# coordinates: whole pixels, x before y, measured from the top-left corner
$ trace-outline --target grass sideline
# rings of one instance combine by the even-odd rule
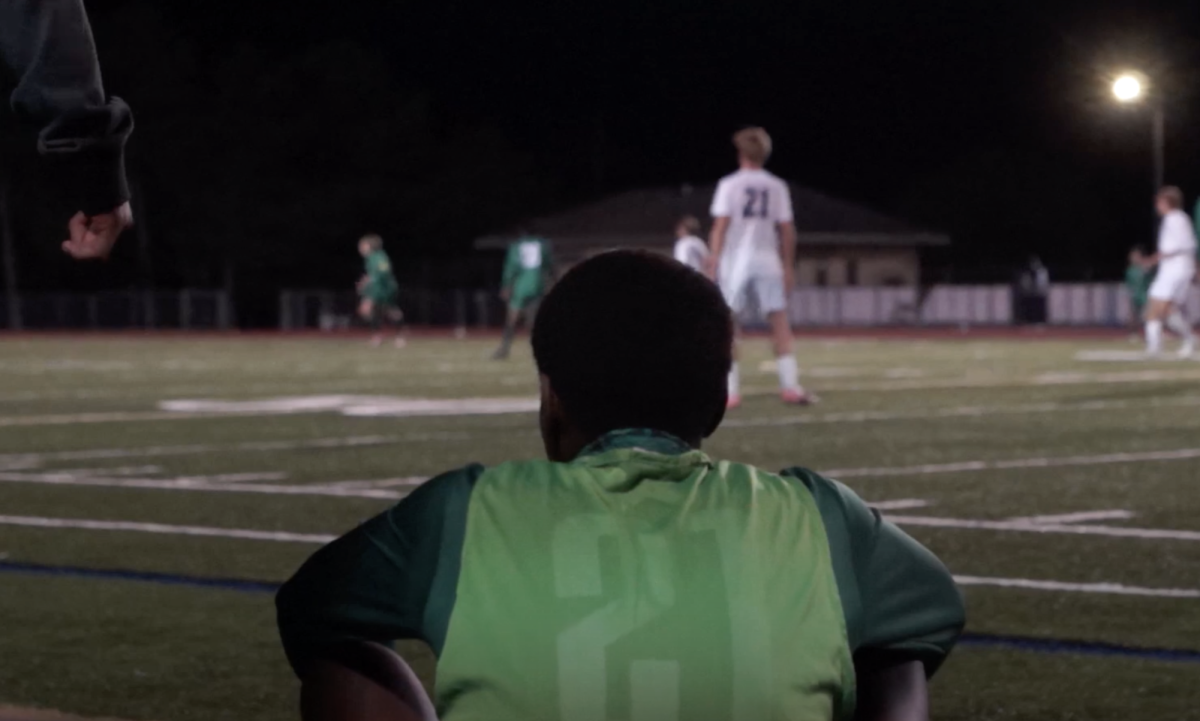
[[[73,338],[54,336],[13,338],[0,347],[0,517],[151,526],[160,533],[0,524],[0,617],[12,620],[0,659],[0,703],[135,720],[295,718],[295,685],[278,646],[267,586],[283,580],[317,546],[308,543],[181,535],[178,527],[317,535],[338,534],[411,490],[406,482],[475,460],[488,463],[541,453],[532,412],[475,415],[476,399],[533,397],[537,388],[527,348],[506,364],[484,361],[493,340],[420,338],[405,350],[370,349],[354,338],[262,337]],[[914,340],[845,338],[805,341],[799,350],[807,381],[826,399],[817,409],[802,412],[776,403],[762,341],[746,343],[747,399],[707,447],[715,455],[752,461],[769,468],[796,465],[848,471],[847,481],[871,502],[918,500],[926,505],[889,514],[989,522],[1078,514],[1109,514],[1080,527],[1200,532],[1200,494],[1194,489],[1200,458],[1185,452],[1200,447],[1200,363],[1080,360],[1093,350],[1119,357],[1125,342],[1088,338]],[[968,586],[969,633],[994,642],[960,647],[934,683],[935,719],[1200,718],[1193,696],[1200,666],[1186,659],[1200,652],[1200,600],[1095,591]],[[961,576],[1057,583],[1074,588],[1200,589],[1200,543],[1170,538],[908,526]],[[352,397],[321,412],[164,414],[160,402],[180,399],[244,400],[333,395]],[[110,570],[261,582],[260,593],[142,582],[101,573]],[[460,403],[452,415],[417,415],[409,402],[378,404],[379,397]],[[1177,649],[1184,660],[1120,654],[1129,649]],[[404,646],[427,682],[433,671],[427,651]],[[389,415],[347,415],[347,409],[371,404]],[[92,573],[29,574],[31,565]],[[1087,462],[1054,466],[1037,459],[1090,458]]]

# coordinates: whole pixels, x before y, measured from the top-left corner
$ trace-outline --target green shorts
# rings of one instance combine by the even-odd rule
[[[534,307],[542,300],[542,293],[524,294],[519,294],[514,292],[509,301],[509,309],[516,311],[523,311],[529,308]]]

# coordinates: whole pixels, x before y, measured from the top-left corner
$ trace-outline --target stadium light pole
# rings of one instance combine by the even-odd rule
[[[1147,103],[1151,105],[1153,149],[1153,173],[1154,189],[1156,193],[1165,183],[1165,112],[1160,98],[1151,95],[1145,77],[1139,73],[1125,72],[1115,78],[1112,85],[1112,93],[1118,102],[1127,105]]]

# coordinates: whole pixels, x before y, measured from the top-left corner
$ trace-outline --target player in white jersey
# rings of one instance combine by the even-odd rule
[[[701,273],[706,272],[709,254],[708,245],[698,237],[700,230],[700,221],[691,215],[681,218],[676,227],[676,241],[673,252],[675,259]]]
[[[1195,338],[1191,325],[1183,315],[1191,285],[1196,273],[1197,239],[1192,221],[1183,210],[1183,194],[1178,187],[1165,187],[1157,194],[1156,209],[1162,218],[1157,252],[1149,261],[1158,266],[1157,274],[1150,288],[1146,325],[1147,354],[1154,355],[1160,353],[1163,325],[1179,335],[1184,340],[1179,355],[1188,356],[1194,352]]]
[[[742,312],[749,294],[754,294],[760,310],[766,314],[772,329],[782,399],[787,403],[805,405],[815,402],[815,397],[805,391],[798,381],[798,370],[793,351],[793,338],[787,313],[788,293],[794,284],[795,233],[790,193],[785,182],[763,168],[771,152],[771,138],[762,128],[750,128],[736,133],[733,140],[738,152],[740,169],[719,181],[711,209],[714,222],[710,237],[709,273],[717,282],[735,314]],[[729,376],[729,405],[734,407],[740,404],[739,370],[736,359]]]

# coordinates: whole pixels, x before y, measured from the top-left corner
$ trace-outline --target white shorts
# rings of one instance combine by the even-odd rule
[[[1161,270],[1155,278],[1149,291],[1149,297],[1154,300],[1169,302],[1181,307],[1186,306],[1195,271],[1189,267],[1177,270],[1171,269]]]
[[[723,281],[720,284],[722,292],[731,309],[736,313],[741,313],[745,310],[749,295],[753,293],[759,311],[765,314],[787,310],[787,301],[783,275],[753,275],[727,282]]]

